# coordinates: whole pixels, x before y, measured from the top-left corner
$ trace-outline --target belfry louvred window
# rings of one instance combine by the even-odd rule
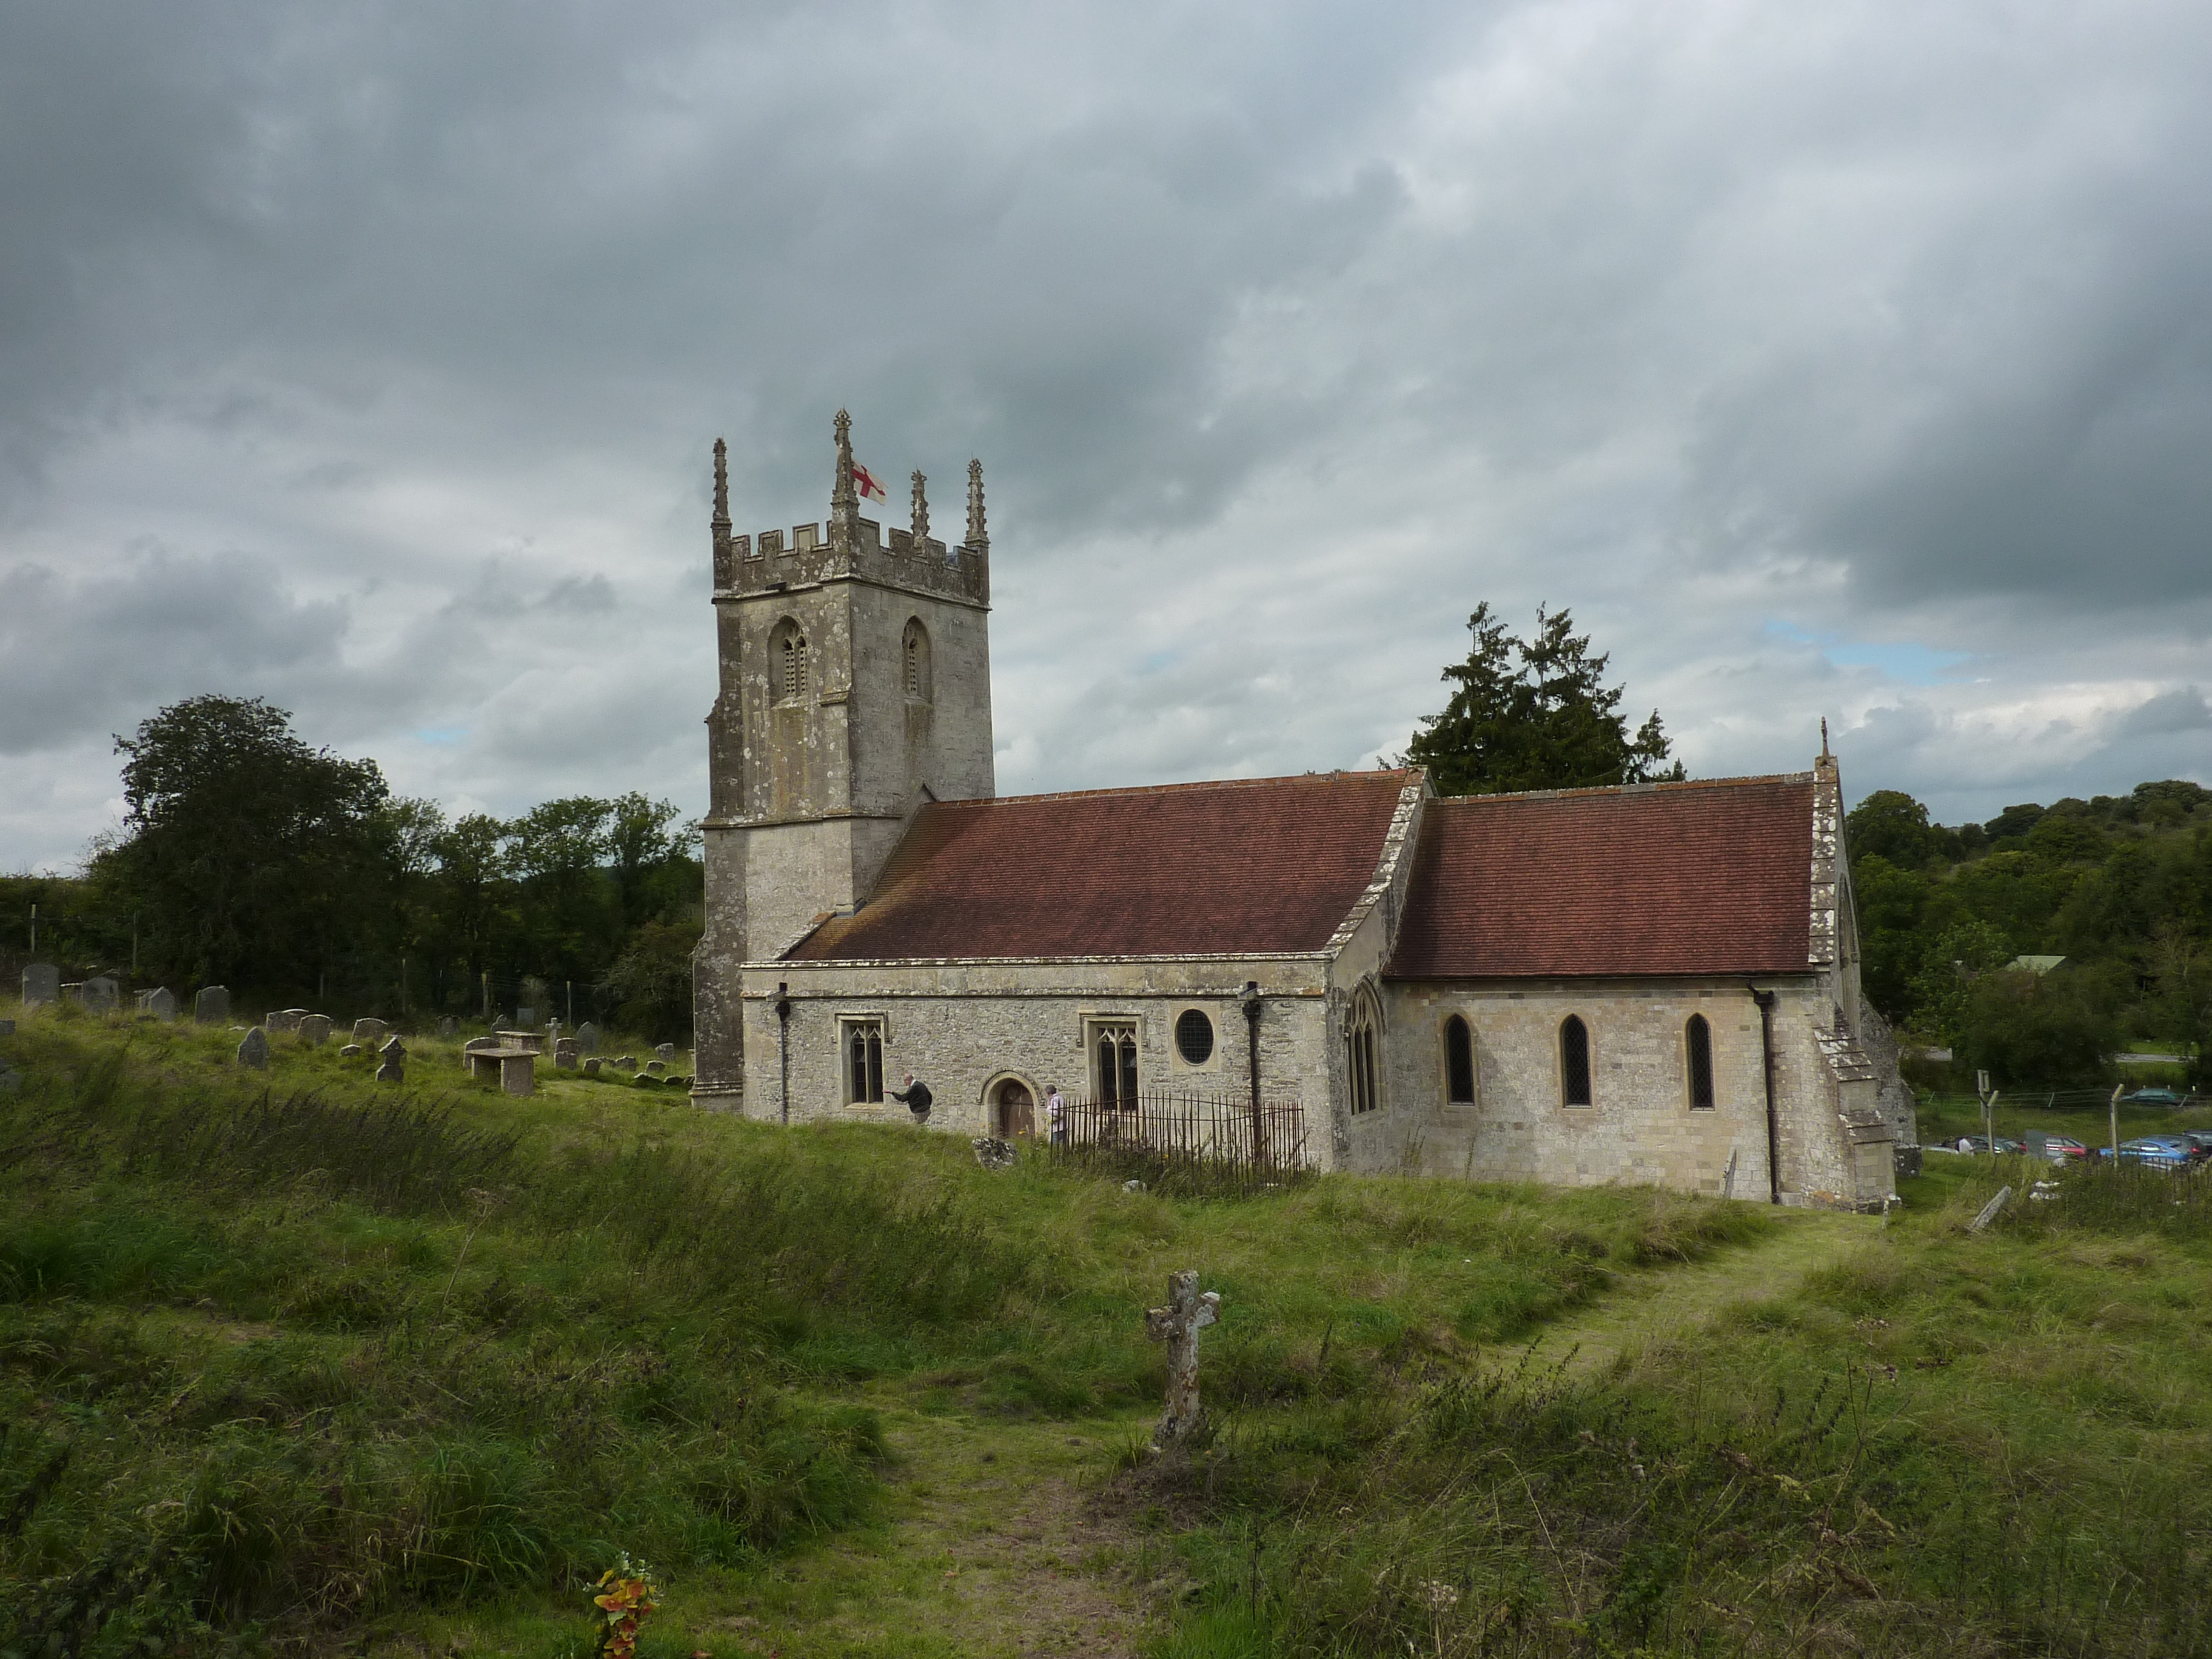
[[[781,641],[781,651],[779,697],[784,701],[797,701],[804,696],[807,684],[807,643],[804,636],[794,630],[785,633]]]

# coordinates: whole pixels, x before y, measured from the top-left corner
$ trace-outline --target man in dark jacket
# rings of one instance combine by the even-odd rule
[[[917,1081],[912,1073],[905,1074],[906,1090],[889,1091],[890,1097],[908,1105],[915,1127],[926,1125],[933,1097],[926,1084]]]

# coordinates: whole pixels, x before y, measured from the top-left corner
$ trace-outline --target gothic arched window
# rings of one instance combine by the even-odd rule
[[[1455,1013],[1447,1019],[1444,1028],[1448,1103],[1456,1104],[1472,1104],[1476,1100],[1476,1079],[1470,1026],[1464,1018]]]
[[[1689,1104],[1692,1109],[1711,1109],[1716,1105],[1710,1024],[1702,1015],[1692,1014],[1684,1028]]]
[[[1364,987],[1355,994],[1346,1030],[1346,1054],[1352,1112],[1360,1115],[1376,1109],[1379,1103],[1377,1046],[1380,1017],[1371,993]]]
[[[918,618],[909,621],[905,629],[902,649],[902,681],[904,695],[908,700],[926,702],[933,700],[930,643],[927,631]]]
[[[1103,1022],[1096,1027],[1096,1098],[1100,1105],[1133,1109],[1139,1105],[1138,1045],[1134,1022]]]
[[[770,673],[775,700],[781,702],[801,702],[808,692],[807,641],[795,623],[787,620],[777,629],[770,650]]]
[[[1569,1015],[1559,1027],[1559,1062],[1563,1104],[1571,1107],[1588,1107],[1593,1103],[1589,1031],[1583,1022],[1577,1016]]]

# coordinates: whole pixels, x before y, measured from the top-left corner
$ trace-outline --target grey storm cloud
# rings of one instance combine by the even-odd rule
[[[1539,602],[1571,605],[1698,772],[1802,766],[1822,714],[1854,738],[1850,785],[1921,789],[1946,813],[2204,767],[2191,709],[2212,629],[2212,14],[2176,0],[2020,0],[1991,8],[1508,0],[1471,5],[729,5],[661,0],[621,7],[88,3],[0,11],[0,754],[41,755],[38,811],[0,816],[0,861],[69,856],[112,730],[199,690],[261,690],[296,708],[307,736],[380,757],[402,788],[515,811],[551,793],[645,787],[700,805],[699,719],[714,689],[702,543],[708,446],[727,436],[741,528],[821,516],[830,412],[850,406],[863,459],[890,480],[921,466],[948,514],[968,457],[984,457],[994,519],[1001,788],[1061,787],[1371,762],[1403,746],[1479,599],[1526,623]],[[1935,681],[1895,663],[1962,663]]]

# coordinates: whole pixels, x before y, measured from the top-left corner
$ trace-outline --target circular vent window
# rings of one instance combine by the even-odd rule
[[[1185,1063],[1194,1066],[1204,1065],[1213,1053],[1214,1034],[1212,1022],[1205,1012],[1196,1009],[1186,1010],[1178,1018],[1174,1030],[1177,1048]]]

